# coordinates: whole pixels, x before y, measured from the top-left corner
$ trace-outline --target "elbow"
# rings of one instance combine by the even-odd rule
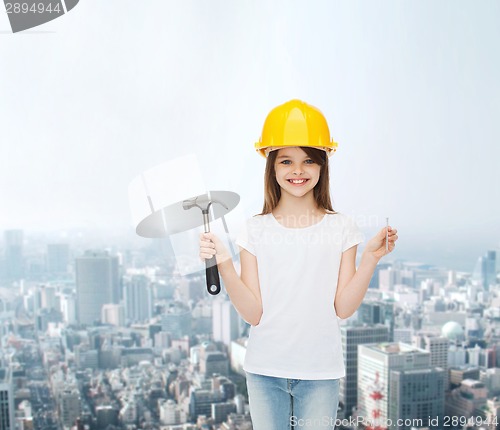
[[[341,319],[346,319],[350,317],[354,314],[355,310],[350,310],[335,306],[334,309],[336,316]]]
[[[337,317],[338,317],[343,320],[348,318],[352,316],[354,312],[336,312]]]
[[[251,318],[247,321],[250,325],[255,326],[257,326],[260,322],[262,315],[262,311],[256,315]]]

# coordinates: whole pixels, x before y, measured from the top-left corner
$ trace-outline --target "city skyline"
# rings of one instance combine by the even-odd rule
[[[2,294],[0,312],[0,372],[14,363],[16,382],[9,382],[4,388],[23,387],[13,391],[16,402],[16,423],[25,423],[33,419],[35,430],[60,430],[58,422],[70,427],[76,420],[94,430],[104,430],[110,424],[122,428],[145,420],[152,425],[164,424],[168,430],[199,430],[201,420],[214,430],[225,430],[233,422],[235,430],[251,429],[242,365],[245,357],[248,326],[236,312],[226,293],[214,298],[206,293],[203,273],[173,277],[172,268],[158,268],[159,255],[151,249],[109,252],[95,251],[68,259],[71,249],[46,245],[47,262],[45,269],[31,263],[45,260],[32,251],[27,257],[18,246],[22,231],[6,232],[10,247],[5,255],[19,270],[1,273],[15,278],[1,281],[12,294]],[[360,307],[353,316],[341,322],[343,359],[346,363],[346,375],[341,386],[339,420],[371,422],[377,415],[381,422],[404,420],[408,429],[415,423],[440,423],[444,427],[453,414],[468,422],[498,422],[500,383],[499,277],[495,269],[496,253],[488,251],[479,259],[475,273],[458,273],[405,262],[381,264]],[[89,297],[91,316],[82,324],[82,305],[77,302],[84,290]],[[119,262],[120,293],[113,288]],[[29,276],[22,282],[18,282],[24,270],[29,270]],[[139,386],[148,396],[135,396]],[[110,293],[112,289],[120,296],[119,303]],[[489,408],[477,413],[476,405]],[[30,394],[19,395],[27,387]],[[18,261],[31,261],[28,267]]]
[[[209,4],[153,2],[156,12],[125,1],[118,10],[110,4],[90,2],[80,5],[69,15],[45,25],[46,33],[1,34],[0,55],[3,66],[0,70],[2,145],[9,154],[0,161],[1,229],[58,230],[77,228],[104,230],[132,228],[127,192],[128,183],[137,175],[163,161],[192,153],[197,155],[207,189],[230,189],[240,194],[241,220],[262,210],[264,159],[255,153],[253,143],[258,140],[265,116],[272,107],[292,98],[301,98],[319,107],[329,121],[332,135],[340,146],[330,161],[332,193],[335,209],[365,219],[379,219],[379,225],[369,224],[366,232],[382,226],[387,215],[402,236],[394,255],[410,259],[412,248],[447,254],[477,255],[500,246],[500,201],[493,196],[500,182],[498,170],[500,126],[494,117],[500,106],[500,89],[495,76],[500,75],[499,31],[500,6],[494,2],[475,4],[467,1],[405,4],[394,2],[360,5],[322,1],[307,6],[293,1],[288,8],[263,2],[245,4],[214,1]],[[7,17],[0,14],[0,28],[7,26]],[[115,27],[123,20],[131,22],[130,27]],[[106,19],[112,14],[123,19]],[[459,247],[475,247],[470,252]],[[133,30],[141,22],[141,31]]]

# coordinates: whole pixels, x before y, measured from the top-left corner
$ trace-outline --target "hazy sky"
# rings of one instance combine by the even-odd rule
[[[228,189],[241,194],[240,209],[248,216],[261,210],[265,160],[254,152],[253,143],[258,140],[265,116],[272,107],[297,97],[321,108],[340,147],[331,159],[333,207],[354,216],[368,235],[383,225],[386,215],[400,231],[399,256],[441,255],[443,261],[454,258],[460,249],[472,258],[500,245],[500,145],[500,25],[500,3],[496,1],[308,1],[181,1],[151,0],[147,2],[82,0],[71,12],[55,21],[23,33],[10,34],[7,16],[0,12],[0,229],[51,230],[79,227],[108,229],[132,226],[128,201],[128,184],[137,174],[164,161],[191,153],[198,157],[208,189]]]

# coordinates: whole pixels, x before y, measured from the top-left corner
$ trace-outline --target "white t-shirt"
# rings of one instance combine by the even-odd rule
[[[279,223],[272,214],[258,215],[248,219],[234,242],[256,256],[263,309],[261,320],[257,326],[251,326],[243,369],[248,372],[277,377],[300,379],[336,379],[345,375],[339,324],[334,307],[334,302],[342,252],[363,241],[363,236],[353,219],[343,214],[325,214],[320,222],[304,228],[288,228]]]

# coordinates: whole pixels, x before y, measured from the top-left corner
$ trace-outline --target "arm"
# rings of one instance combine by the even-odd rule
[[[355,265],[357,246],[354,246],[343,252],[342,256],[336,295],[334,304],[337,315],[343,319],[350,317],[357,309],[361,303],[364,297],[378,261],[377,259],[370,255],[363,253],[361,261],[357,271]]]
[[[360,264],[357,271],[355,265],[357,246],[352,247],[343,252],[341,260],[336,294],[334,302],[336,313],[340,318],[344,319],[350,317],[357,309],[361,303],[365,295],[372,276],[379,260],[394,249],[396,240],[398,239],[397,230],[389,227],[389,235],[388,250],[385,249],[385,242],[386,228],[384,228],[368,242],[362,256]]]
[[[251,325],[258,325],[262,314],[262,304],[258,274],[257,261],[256,257],[246,250],[240,247],[241,276],[237,275],[232,259],[221,241],[212,233],[202,233],[200,241],[200,258],[210,258],[215,254],[219,271],[231,301],[241,317]]]

